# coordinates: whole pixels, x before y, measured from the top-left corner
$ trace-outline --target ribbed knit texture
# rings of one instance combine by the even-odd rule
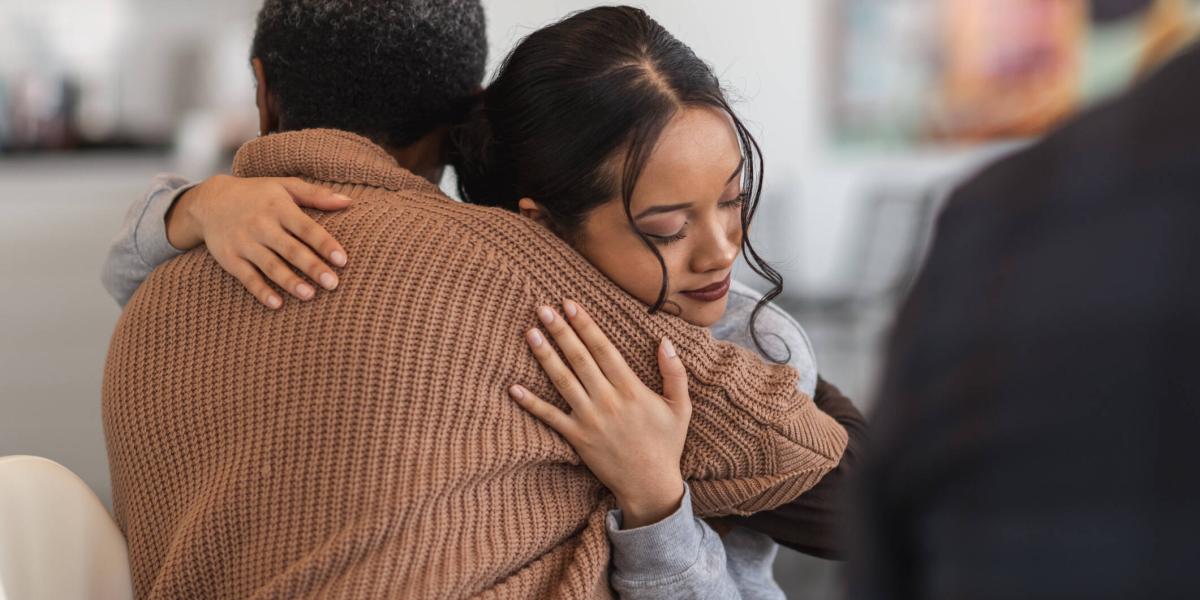
[[[511,401],[504,390],[517,381],[562,404],[523,341],[523,332],[536,324],[534,307],[572,297],[589,309],[644,382],[659,386],[655,352],[660,337],[670,335],[689,370],[694,412],[683,464],[699,515],[757,512],[792,500],[837,464],[846,443],[846,432],[796,389],[796,373],[785,367],[764,365],[751,351],[713,340],[707,331],[666,315],[653,316],[542,226],[513,213],[453,202],[363,137],[325,129],[264,136],[243,146],[233,168],[239,176],[300,176],[356,198],[349,210],[315,216],[348,250],[339,290],[271,312],[261,306],[201,248],[157,268],[127,305],[112,339],[103,390],[103,414],[113,485],[115,515],[128,540],[137,597],[329,598],[588,598],[609,596],[604,518],[612,499],[562,439]]]

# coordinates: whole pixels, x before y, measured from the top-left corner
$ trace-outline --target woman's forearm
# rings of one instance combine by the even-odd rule
[[[725,550],[720,537],[702,520],[693,516],[690,492],[686,490],[677,511],[656,523],[636,528],[623,529],[622,514],[619,510],[611,511],[607,518],[607,530],[613,551],[611,579],[612,587],[623,600],[714,599],[736,599],[741,597],[735,582],[728,571]]]
[[[161,174],[154,177],[146,194],[131,205],[106,257],[102,273],[102,281],[105,289],[123,307],[147,276],[160,264],[182,253],[168,242],[165,217],[177,198],[195,185],[180,176]]]

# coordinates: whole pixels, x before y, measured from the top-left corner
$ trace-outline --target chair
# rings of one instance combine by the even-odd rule
[[[849,287],[834,295],[809,296],[795,295],[782,298],[777,303],[801,322],[813,340],[823,377],[838,383],[842,390],[859,401],[858,407],[865,411],[871,407],[877,379],[883,366],[883,345],[897,305],[903,300],[921,267],[932,235],[936,215],[949,187],[944,182],[923,180],[879,183],[866,191],[852,227],[851,246],[843,252],[847,259],[842,265]]]
[[[0,600],[80,599],[97,600],[128,600],[133,597],[126,544],[124,538],[102,503],[81,479],[63,466],[47,459],[29,456],[0,456]]]
[[[846,268],[852,287],[839,295],[820,298],[802,298],[789,307],[800,312],[817,311],[831,313],[843,318],[849,318],[867,308],[877,305],[893,306],[903,299],[918,273],[931,240],[937,211],[947,195],[949,187],[941,181],[932,183],[880,185],[864,194],[864,204],[853,229],[855,242],[849,250]]]

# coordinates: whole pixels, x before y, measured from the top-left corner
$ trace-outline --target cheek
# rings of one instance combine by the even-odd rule
[[[631,232],[608,230],[584,235],[576,250],[595,267],[625,291],[645,304],[652,306],[658,298],[662,282],[662,267],[654,255],[636,235]],[[668,268],[668,273],[676,272],[672,262],[673,255],[670,249],[659,247]]]
[[[729,210],[729,216],[726,220],[726,232],[727,238],[731,243],[740,247],[743,237],[743,231],[740,211],[734,210]]]
[[[662,267],[655,257],[643,246],[637,247],[635,251],[620,257],[614,262],[611,269],[606,270],[606,274],[627,292],[648,306],[653,306],[659,298],[662,284]],[[668,262],[668,273],[670,274],[670,263]],[[671,290],[668,287],[668,297]]]

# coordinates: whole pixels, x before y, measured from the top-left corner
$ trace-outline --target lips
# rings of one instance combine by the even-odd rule
[[[725,296],[729,291],[731,279],[731,274],[727,274],[721,281],[705,287],[693,290],[681,291],[682,294],[692,299],[704,302],[710,302],[719,300]]]

